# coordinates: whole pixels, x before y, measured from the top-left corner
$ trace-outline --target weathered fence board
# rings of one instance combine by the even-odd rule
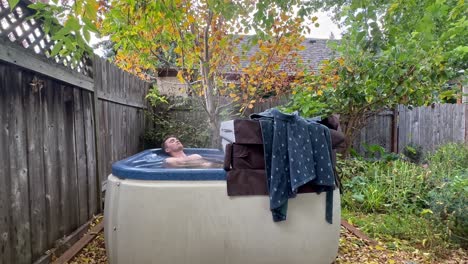
[[[98,195],[96,166],[95,153],[95,141],[94,130],[89,129],[85,129],[84,137],[85,136],[84,141],[85,145],[87,185],[87,200],[88,206],[87,219],[89,219],[98,212]],[[84,92],[83,101],[83,105],[84,127],[94,128],[95,124],[93,113],[93,94]]]
[[[58,144],[59,127],[58,116],[59,111],[57,111],[59,96],[55,89],[53,81],[49,79],[45,81],[45,86],[41,91],[43,107],[42,108],[43,113],[44,135],[44,143],[43,147],[44,159],[45,181],[46,201],[47,215],[46,219],[47,223],[48,246],[52,245],[55,240],[62,235],[60,232],[60,182],[57,178],[57,175],[60,175],[59,155],[64,152],[59,150],[63,149],[63,145]]]
[[[7,88],[7,80],[8,66],[0,64],[0,147],[0,215],[0,247],[2,250],[0,256],[0,263],[11,263],[13,255],[11,244],[12,235],[10,228],[12,225],[11,221],[10,198],[10,167],[9,163],[10,159],[9,154],[8,140],[10,131],[9,124],[11,113],[8,108],[10,99]]]
[[[399,106],[395,112],[387,110],[369,119],[366,126],[356,133],[353,143],[353,147],[358,153],[365,154],[366,150],[365,145],[380,145],[388,152],[392,151],[392,145],[398,148],[393,150],[400,152],[409,144],[414,144],[421,145],[424,150],[431,151],[436,149],[440,145],[450,142],[468,142],[468,104],[435,104],[430,107],[416,107],[411,110],[407,107],[403,106]],[[271,98],[259,103],[252,109],[246,111],[246,115],[256,112],[260,112],[273,107],[288,103],[287,97],[280,98]],[[396,137],[393,136],[394,125],[396,130]],[[393,117],[396,111],[397,118]],[[175,116],[178,120],[181,118],[176,115]]]
[[[74,229],[78,227],[78,213],[76,209],[79,208],[79,202],[77,194],[78,188],[77,177],[76,154],[75,132],[74,119],[74,105],[73,88],[64,86],[61,90],[64,90],[64,121],[63,119],[64,127],[64,139],[66,142],[64,161],[66,165],[66,173],[62,175],[62,179],[67,179],[63,182],[62,189],[62,194],[66,195],[61,199],[65,200],[63,209],[65,213],[63,216],[66,234],[71,233]]]
[[[144,118],[144,110],[146,107],[145,96],[149,88],[149,84],[129,74],[124,72],[106,61],[96,57],[94,66],[96,74],[95,79],[98,96],[97,114],[100,121],[97,125],[99,133],[97,141],[99,146],[98,154],[99,156],[99,172],[100,182],[104,181],[110,173],[112,164],[116,161],[129,156],[141,150],[140,138],[144,132],[145,127]]]
[[[8,111],[13,114],[8,121],[10,130],[9,141],[10,167],[10,175],[14,175],[14,177],[10,177],[11,183],[11,230],[12,237],[11,241],[13,249],[13,263],[28,263],[31,257],[30,223],[29,210],[23,210],[29,207],[27,149],[27,143],[26,126],[24,118],[24,107],[22,95],[21,89],[9,89],[9,93],[13,93],[13,97],[9,101]],[[21,87],[23,75],[23,73],[14,71],[10,67],[8,76],[12,77],[7,87]]]
[[[29,179],[30,210],[31,226],[32,259],[40,257],[43,253],[43,248],[47,246],[47,230],[45,225],[46,221],[44,170],[43,162],[44,158],[43,147],[43,134],[42,127],[43,120],[41,108],[42,108],[41,96],[40,95],[41,84],[34,85],[30,85],[35,79],[30,75],[24,74],[23,81],[21,86],[23,91],[22,97],[25,102],[24,108],[27,130],[27,142],[28,150],[27,155]]]
[[[20,27],[28,14],[27,3],[20,2],[17,9],[9,10],[7,1],[0,2],[0,18],[7,17],[7,24],[0,33],[0,263],[30,263],[43,258],[45,251],[53,247],[62,237],[67,236],[101,210],[101,184],[110,173],[112,163],[142,150],[140,140],[145,128],[144,110],[147,106],[145,96],[149,88],[149,84],[119,69],[110,63],[96,56],[92,64],[85,59],[76,67],[64,67],[45,57],[44,53],[50,46],[40,46],[40,52],[34,53],[31,48],[27,49],[22,40],[27,40],[27,44],[35,45],[46,38],[39,21],[27,30],[15,31],[16,26]],[[16,43],[4,36],[9,32],[14,32]],[[40,35],[35,34],[36,40],[27,39],[27,35],[38,30]],[[10,19],[12,15],[16,17],[14,21]]]
[[[424,107],[418,107],[411,109],[400,105],[398,109],[399,115],[399,127],[398,148],[401,152],[407,144],[412,144],[420,145],[424,151],[430,151],[434,150],[439,146],[451,142],[465,142],[466,124],[466,109],[468,106],[465,104],[435,104],[434,106]]]
[[[25,68],[32,69],[37,72],[50,77],[75,85],[79,86],[85,89],[91,90],[93,86],[92,79],[75,72],[61,65],[57,65],[53,60],[48,60],[30,51],[28,51],[4,39],[0,38],[0,45],[3,47],[0,50],[0,59],[15,65]]]
[[[58,147],[57,158],[58,168],[57,173],[54,178],[59,181],[59,186],[58,190],[59,196],[59,209],[60,207],[59,216],[59,232],[60,236],[64,236],[66,233],[66,224],[68,221],[70,212],[69,212],[67,203],[66,198],[67,199],[66,195],[68,191],[69,182],[68,181],[68,170],[69,164],[68,151],[66,151],[66,146],[70,145],[69,142],[65,137],[64,103],[64,92],[61,85],[54,82],[53,87],[57,96],[57,101],[55,101],[55,109],[57,116],[57,124],[58,128],[57,133],[57,143]]]
[[[367,146],[374,145],[378,145],[382,147],[387,151],[391,151],[392,145],[392,128],[393,112],[388,110],[382,112],[375,116],[369,118],[367,125],[359,131],[357,133],[355,138],[353,142],[353,148],[359,153],[363,154],[367,152]]]
[[[113,95],[119,102],[114,102],[104,99],[99,99],[96,109],[94,94],[88,90],[71,86],[4,62],[0,62],[0,145],[0,224],[0,263],[30,263],[39,258],[61,237],[68,235],[98,212],[100,200],[100,185],[107,177],[111,170],[112,163],[141,150],[140,138],[145,128],[144,108],[121,104],[129,101],[145,106],[144,97],[149,87],[148,83],[128,75],[105,61],[97,60],[104,72],[95,75],[96,83],[108,85],[95,88]],[[99,117],[102,122],[96,122],[95,116]],[[99,163],[95,158],[99,154]]]
[[[84,111],[82,108],[83,103],[82,96],[83,90],[73,89],[74,103],[74,118],[75,134],[76,166],[77,170],[76,174],[77,178],[77,193],[79,204],[79,208],[78,215],[79,223],[85,223],[88,219],[88,204],[87,183],[86,156],[85,142],[86,142],[84,134],[85,133],[84,118]]]

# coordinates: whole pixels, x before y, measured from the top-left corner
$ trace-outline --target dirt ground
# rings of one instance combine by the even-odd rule
[[[468,255],[466,251],[462,250],[454,250],[445,260],[435,260],[433,255],[419,251],[410,252],[389,250],[380,244],[373,246],[369,245],[344,228],[341,231],[339,253],[335,263],[340,263],[379,264],[383,263],[394,264],[398,263],[405,264],[424,264],[429,263],[464,264],[468,264]],[[68,263],[73,264],[80,264],[84,263],[88,264],[107,263],[107,259],[104,240],[104,233],[101,232]]]

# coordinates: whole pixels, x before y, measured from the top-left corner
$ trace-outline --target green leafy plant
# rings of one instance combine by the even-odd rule
[[[166,115],[161,116],[162,112],[156,113],[148,113],[155,127],[147,130],[142,137],[143,143],[145,148],[160,148],[164,138],[170,135],[173,135],[178,137],[184,145],[184,147],[205,147],[209,146],[209,132],[207,128],[207,124],[198,126],[176,121],[168,121],[171,119]]]
[[[159,90],[156,84],[153,84],[151,88],[145,98],[146,99],[149,101],[152,106],[156,106],[159,104],[168,104],[167,98],[159,93]]]
[[[342,198],[344,217],[355,223],[371,235],[382,239],[395,247],[422,247],[430,249],[442,255],[446,248],[457,246],[467,247],[466,239],[468,228],[468,147],[462,144],[446,144],[433,153],[427,153],[424,166],[411,162],[406,158],[388,161],[383,159],[377,160],[365,159],[361,157],[338,161],[337,168],[341,177],[344,192]]]
[[[453,178],[442,183],[432,190],[429,194],[431,203],[430,205],[433,215],[436,219],[444,224],[448,231],[447,236],[461,244],[464,248],[468,248],[468,173],[468,169],[465,170],[460,172],[460,174],[453,177]]]
[[[405,146],[402,152],[409,161],[415,163],[419,164],[420,163],[423,161],[424,155],[423,150],[421,146],[412,144],[407,144],[409,145]]]
[[[365,126],[368,118],[385,109],[392,109],[399,104],[418,106],[427,105],[433,102],[440,102],[454,93],[442,89],[447,82],[464,74],[468,62],[466,8],[465,1],[434,1],[430,0],[414,1],[389,0],[384,3],[380,1],[340,0],[326,0],[318,2],[318,6],[336,10],[337,20],[347,29],[340,42],[330,41],[329,45],[336,53],[336,58],[324,61],[318,71],[312,73],[301,83],[296,84],[290,107],[290,111],[299,110],[304,116],[325,115],[332,111],[340,115],[343,131],[346,137],[346,156],[348,155],[355,133]]]

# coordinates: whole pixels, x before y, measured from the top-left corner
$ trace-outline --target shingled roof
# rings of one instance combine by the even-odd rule
[[[322,61],[331,58],[333,54],[333,52],[327,45],[328,42],[337,40],[306,38],[301,44],[306,48],[298,53],[301,58],[304,64],[315,70],[317,69]],[[246,54],[242,56],[241,63],[242,68],[247,67],[249,58],[258,51],[258,46],[253,46],[248,50]],[[241,46],[249,41],[249,36],[243,36],[243,38],[239,45],[239,50],[242,51]],[[229,73],[234,73],[236,72],[230,71],[226,71]],[[286,68],[283,65],[282,68]]]

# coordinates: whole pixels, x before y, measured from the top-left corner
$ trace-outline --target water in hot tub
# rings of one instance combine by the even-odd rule
[[[140,168],[154,169],[159,168],[183,168],[188,169],[195,168],[193,169],[200,168],[208,169],[213,168],[222,168],[224,160],[224,153],[207,153],[201,154],[203,160],[185,166],[175,167],[168,167],[165,161],[169,156],[156,151],[144,156],[139,159],[132,161],[133,167]],[[195,153],[187,153],[188,156]]]

